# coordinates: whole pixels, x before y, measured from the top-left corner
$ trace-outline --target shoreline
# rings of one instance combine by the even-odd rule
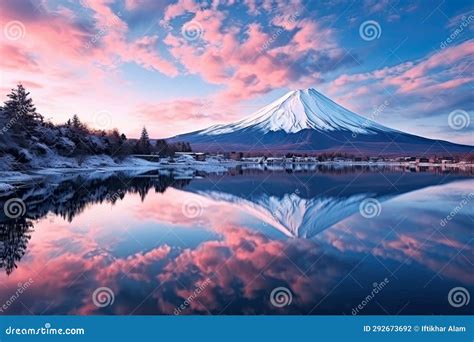
[[[10,187],[4,184],[25,183],[39,181],[48,176],[72,174],[86,172],[91,173],[117,172],[124,171],[135,171],[139,174],[154,170],[167,171],[177,171],[178,176],[183,176],[197,172],[216,173],[225,172],[229,170],[240,166],[256,168],[273,169],[285,169],[289,166],[308,167],[324,166],[341,168],[358,166],[371,167],[403,167],[409,169],[425,168],[456,169],[460,169],[468,171],[474,170],[474,163],[453,163],[449,164],[433,163],[388,162],[361,162],[339,161],[295,162],[285,162],[263,163],[248,161],[242,161],[228,160],[218,161],[214,160],[208,161],[192,161],[171,163],[167,162],[152,162],[137,158],[128,158],[120,163],[108,164],[87,165],[82,165],[75,167],[51,167],[33,168],[27,171],[4,170],[0,170],[0,193],[4,193]]]

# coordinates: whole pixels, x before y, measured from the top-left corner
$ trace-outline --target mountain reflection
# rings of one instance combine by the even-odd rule
[[[74,174],[63,176],[54,176],[38,184],[20,188],[19,192],[0,201],[2,208],[9,197],[21,198],[27,209],[25,216],[22,220],[11,220],[2,211],[0,217],[2,247],[0,265],[9,275],[25,253],[33,228],[33,222],[51,213],[61,217],[70,222],[90,205],[106,203],[114,204],[124,199],[127,194],[138,194],[143,202],[150,190],[161,194],[170,186],[202,197],[198,201],[211,201],[215,203],[224,203],[243,211],[288,236],[307,238],[312,238],[321,232],[359,211],[360,202],[368,198],[374,198],[382,203],[390,198],[434,184],[441,184],[465,178],[465,173],[455,169],[448,178],[445,171],[417,173],[415,177],[401,168],[374,167],[364,166],[341,167],[313,165],[310,170],[306,167],[297,165],[283,171],[278,169],[270,171],[257,165],[249,169],[235,169],[222,175],[192,175],[198,178],[181,178],[169,173],[163,174],[158,171],[151,171],[139,174],[132,174],[124,172],[107,172],[90,175]]]
[[[462,312],[434,299],[446,296],[445,290],[459,285],[471,287],[474,283],[466,260],[472,260],[474,250],[469,243],[471,222],[468,211],[461,210],[442,231],[438,223],[457,205],[473,180],[463,173],[413,172],[397,169],[373,169],[369,168],[275,171],[241,168],[218,174],[175,174],[156,171],[131,174],[126,172],[58,175],[47,177],[40,183],[20,186],[18,192],[0,200],[1,206],[10,198],[19,198],[25,203],[26,215],[12,220],[2,213],[0,220],[0,264],[4,271],[0,276],[0,301],[10,297],[18,285],[31,277],[35,281],[22,298],[8,309],[8,314],[176,314],[178,308],[200,287],[204,293],[187,304],[178,314],[350,314],[376,282],[389,277],[390,283],[377,300],[392,315],[402,309],[404,314],[433,313],[442,314]],[[114,305],[100,309],[90,299],[94,290],[104,286],[110,288],[116,297]],[[369,220],[359,214],[359,203],[369,198],[378,200],[384,207],[380,216]],[[293,303],[285,307],[275,307],[269,300],[271,290],[280,287],[290,289]],[[374,303],[364,310],[364,314],[387,313]]]
[[[208,188],[206,179],[193,181],[185,190],[192,192],[212,201],[226,203],[253,216],[288,236],[304,238],[313,238],[321,232],[350,216],[359,212],[359,206],[364,200],[375,199],[380,203],[409,192],[424,188],[433,184],[442,185],[465,177],[461,175],[451,175],[447,177],[441,173],[419,173],[415,175],[398,170],[387,169],[382,172],[365,167],[356,167],[345,169],[322,169],[317,173],[294,172],[290,175],[275,173],[270,178],[266,172],[243,174],[238,177],[227,175],[216,177],[217,187]]]

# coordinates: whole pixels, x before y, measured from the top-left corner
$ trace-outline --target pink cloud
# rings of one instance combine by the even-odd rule
[[[3,68],[15,70],[21,68],[25,70],[32,71],[39,71],[39,67],[38,64],[33,57],[19,47],[17,46],[5,43],[0,45],[0,54],[2,57],[0,60],[0,66]]]
[[[294,24],[290,26],[282,21],[281,14],[276,22],[280,27],[279,31],[274,27],[265,30],[260,23],[250,23],[243,27],[225,22],[226,16],[224,12],[216,9],[200,9],[196,10],[191,2],[181,1],[171,7],[172,13],[165,18],[173,18],[193,9],[195,14],[191,21],[199,23],[202,27],[202,35],[198,41],[189,41],[170,32],[164,41],[168,45],[173,56],[180,61],[189,73],[200,75],[207,82],[224,85],[227,89],[222,93],[226,99],[234,102],[244,98],[248,99],[281,87],[291,87],[301,84],[309,84],[320,81],[320,72],[317,68],[321,68],[322,63],[317,59],[337,59],[342,57],[342,52],[335,43],[334,34],[330,29],[326,29],[310,19],[293,18]],[[281,34],[282,25],[296,32],[286,32],[292,37],[287,43],[282,45],[278,38]],[[306,67],[302,66],[304,60],[311,55],[315,62]],[[322,69],[330,66],[326,65]]]
[[[372,112],[373,108],[389,100],[392,104],[387,112],[397,109],[393,106],[399,106],[405,116],[419,116],[429,110],[433,115],[442,110],[448,110],[448,112],[459,103],[466,101],[466,95],[464,91],[452,93],[461,87],[474,81],[472,74],[472,64],[469,59],[474,49],[474,41],[472,39],[461,44],[450,46],[445,49],[437,51],[426,57],[363,73],[353,74],[342,74],[330,83],[324,86],[326,93],[339,102],[359,113],[364,114]],[[363,102],[355,95],[360,94],[361,90],[372,95],[368,99],[365,95]]]
[[[360,82],[380,82],[387,86],[395,86],[399,93],[427,92],[426,87],[431,85],[436,86],[432,90],[437,88],[441,90],[456,87],[470,81],[474,80],[474,77],[464,75],[461,73],[450,74],[454,64],[461,63],[471,55],[474,50],[474,40],[469,40],[459,45],[450,47],[437,52],[426,58],[413,62],[405,62],[391,67],[387,67],[366,73],[349,75],[342,75],[332,82],[332,90],[336,90],[339,87],[349,85],[353,86]],[[440,83],[439,77],[442,76],[452,78]],[[439,69],[442,68],[441,73]]]
[[[113,12],[109,6],[111,2],[107,0],[95,1],[84,0],[83,4],[94,11],[94,16],[100,29],[105,33],[99,37],[99,42],[102,43],[101,50],[103,57],[106,58],[106,62],[110,62],[110,58],[117,54],[124,62],[134,62],[143,66],[143,67],[156,70],[170,76],[176,76],[178,72],[175,66],[170,62],[160,56],[157,52],[157,48],[158,36],[154,35],[150,36],[144,36],[133,42],[129,42],[126,38],[126,34],[128,30],[127,24],[121,18],[121,14]]]

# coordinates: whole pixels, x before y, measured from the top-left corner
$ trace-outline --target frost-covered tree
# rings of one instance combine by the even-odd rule
[[[26,135],[33,130],[40,124],[43,122],[43,117],[37,112],[29,93],[25,89],[22,84],[18,84],[16,89],[12,89],[11,93],[6,96],[10,99],[4,103],[3,111],[2,111],[9,126],[15,133],[24,132]]]
[[[151,144],[150,142],[148,133],[145,127],[143,127],[140,138],[137,142],[136,148],[136,152],[142,154],[150,154],[151,152]]]
[[[80,120],[77,114],[74,114],[73,116],[71,125],[74,130],[79,131],[83,130],[84,129],[84,125]]]

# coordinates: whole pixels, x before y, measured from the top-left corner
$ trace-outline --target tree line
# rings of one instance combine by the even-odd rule
[[[45,120],[43,116],[37,112],[29,93],[21,83],[7,95],[8,99],[0,108],[0,157],[10,154],[21,162],[27,162],[32,158],[32,154],[46,154],[54,151],[60,155],[73,157],[103,154],[119,158],[134,154],[157,154],[163,157],[173,156],[175,152],[191,152],[191,146],[187,143],[178,143],[170,144],[162,139],[152,142],[144,126],[139,139],[128,139],[126,135],[116,129],[108,130],[98,130],[90,127],[80,119],[78,115],[74,115],[63,124],[54,124]]]

